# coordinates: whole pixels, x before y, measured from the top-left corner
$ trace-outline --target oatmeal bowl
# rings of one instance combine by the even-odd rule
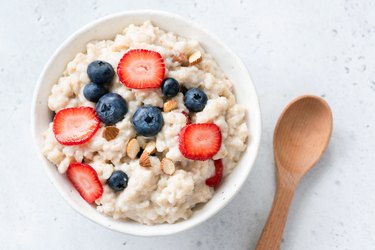
[[[44,67],[34,93],[31,115],[31,126],[38,154],[51,181],[66,201],[82,215],[103,226],[123,233],[144,236],[168,235],[188,229],[206,220],[223,208],[234,196],[244,183],[256,159],[261,135],[261,117],[256,91],[249,75],[242,61],[214,36],[193,23],[170,13],[146,10],[120,13],[108,16],[83,27],[62,44]]]

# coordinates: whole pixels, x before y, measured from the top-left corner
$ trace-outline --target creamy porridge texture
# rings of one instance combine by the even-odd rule
[[[81,143],[62,144],[67,135],[61,132],[63,139],[59,140],[58,133],[62,128],[51,122],[44,134],[43,152],[46,158],[57,166],[59,172],[68,176],[74,182],[77,178],[67,170],[73,162],[87,164],[95,170],[99,184],[102,188],[100,197],[93,200],[97,210],[116,219],[130,219],[144,224],[173,223],[179,220],[189,218],[197,204],[209,201],[214,194],[214,187],[206,181],[211,178],[223,167],[223,177],[229,174],[236,165],[247,145],[248,129],[246,123],[246,108],[236,103],[232,82],[227,78],[211,56],[204,51],[197,41],[179,36],[156,27],[148,21],[139,26],[131,25],[126,28],[112,40],[94,41],[87,44],[86,52],[78,53],[68,65],[56,84],[52,88],[48,101],[49,108],[56,113],[55,121],[65,113],[72,112],[69,108],[87,107],[79,109],[87,116],[95,116],[91,123],[85,125],[92,135],[81,139]],[[173,97],[167,98],[160,87],[139,89],[127,87],[119,77],[119,62],[125,62],[124,54],[133,51],[148,51],[161,55],[165,66],[165,78],[174,78],[181,86],[181,90]],[[87,73],[89,64],[97,60],[108,62],[117,71],[107,88],[113,97],[125,100],[127,106],[123,110],[126,115],[120,114],[120,120],[113,123],[105,122],[99,114],[100,122],[95,113],[102,98],[97,103],[89,101],[84,93],[85,87],[92,81]],[[220,133],[220,143],[214,155],[207,160],[194,160],[195,155],[189,156],[189,141],[183,141],[182,135],[199,137],[202,132],[216,130]],[[148,112],[154,112],[156,119],[159,111],[162,119],[160,131],[150,136],[144,136],[136,127],[135,116],[142,115],[141,111],[135,115],[141,107],[155,110]],[[203,110],[193,112],[194,106],[187,108],[187,93],[192,89],[199,92],[190,94],[196,97],[207,96]],[[117,190],[108,184],[119,173],[123,174],[122,180],[126,180],[125,186]],[[195,124],[205,124],[193,131]],[[145,71],[150,70],[146,64]],[[217,139],[215,135],[210,142]],[[71,122],[71,128],[76,125]]]

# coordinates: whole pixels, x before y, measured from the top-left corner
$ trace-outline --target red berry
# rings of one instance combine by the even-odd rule
[[[90,107],[80,107],[78,108],[68,108],[61,110],[55,115],[53,125],[53,131],[55,135],[56,140],[61,144],[66,145],[75,145],[82,144],[86,142],[94,136],[100,125],[100,121],[96,114],[95,110]]]
[[[212,158],[219,150],[221,146],[222,138],[221,132],[219,127],[215,124],[211,123],[204,123],[200,124],[191,124],[186,126],[180,131],[179,136],[179,147],[180,151],[186,158],[194,160],[207,160]]]
[[[224,167],[221,159],[214,161],[215,169],[215,175],[207,179],[206,180],[206,185],[210,186],[211,187],[217,187],[220,183],[223,175],[223,171]]]
[[[121,82],[128,88],[137,89],[159,88],[161,85],[165,75],[165,66],[163,57],[158,52],[142,49],[136,49],[126,52],[120,61],[117,68],[117,73]]]
[[[184,111],[182,111],[182,114],[184,114],[186,118],[186,125],[192,124],[191,123],[191,119],[188,112]]]
[[[71,163],[68,168],[66,174],[68,178],[79,193],[88,203],[93,203],[97,199],[101,197],[103,193],[103,187],[98,177],[97,173],[90,165],[81,163]]]

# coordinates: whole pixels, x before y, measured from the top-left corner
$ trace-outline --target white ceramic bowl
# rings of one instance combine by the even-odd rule
[[[257,95],[252,81],[244,65],[238,57],[214,35],[204,30],[197,25],[173,14],[157,11],[142,10],[113,14],[98,20],[85,26],[68,38],[57,50],[46,64],[39,78],[34,94],[31,115],[32,132],[42,164],[52,182],[64,198],[73,208],[84,216],[101,225],[120,232],[135,235],[145,236],[168,235],[185,230],[201,223],[215,214],[231,200],[244,183],[253,165],[256,158],[261,136],[261,118]],[[72,60],[77,53],[85,51],[85,47],[88,42],[95,39],[111,39],[125,27],[131,24],[140,24],[149,19],[157,26],[180,35],[198,40],[207,52],[213,55],[221,68],[234,84],[238,102],[246,105],[248,109],[248,124],[250,132],[248,148],[232,173],[226,177],[209,202],[196,208],[191,218],[174,224],[165,224],[149,226],[133,222],[115,220],[100,213],[92,206],[85,202],[76,191],[64,175],[59,174],[55,166],[46,160],[41,152],[43,141],[42,133],[46,130],[51,119],[51,112],[48,108],[47,102],[51,89],[64,70],[68,62]],[[48,200],[43,206],[48,207]]]

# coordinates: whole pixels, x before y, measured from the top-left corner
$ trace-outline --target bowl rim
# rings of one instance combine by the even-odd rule
[[[58,192],[71,207],[82,216],[106,228],[122,233],[138,236],[159,236],[170,235],[190,229],[206,221],[223,209],[236,195],[244,184],[257,158],[262,134],[262,120],[261,113],[257,91],[250,74],[243,62],[235,53],[214,34],[204,29],[194,22],[187,19],[179,15],[164,11],[143,9],[141,10],[123,11],[110,14],[102,17],[86,24],[68,36],[58,47],[50,57],[44,66],[38,78],[36,86],[34,88],[31,109],[31,132],[34,145],[40,160],[43,162],[43,167],[53,185],[55,186]],[[38,144],[35,114],[37,111],[37,97],[43,86],[44,79],[49,67],[56,57],[76,39],[83,33],[107,21],[124,16],[141,16],[144,15],[152,15],[163,16],[167,18],[173,18],[185,23],[192,28],[201,32],[208,36],[223,48],[225,49],[225,53],[229,53],[237,62],[242,71],[246,72],[251,83],[250,87],[254,93],[254,102],[258,105],[254,107],[256,115],[251,117],[258,117],[252,121],[257,129],[256,133],[252,134],[252,140],[254,157],[252,157],[250,162],[246,162],[249,166],[243,174],[236,189],[229,193],[228,198],[219,203],[216,208],[210,212],[203,214],[200,219],[192,222],[181,225],[172,230],[173,226],[179,223],[167,224],[172,228],[167,233],[166,230],[158,232],[154,230],[140,230],[129,232],[118,227],[114,227],[106,222],[93,217],[83,212],[81,208],[70,199],[63,190],[63,186],[57,184],[44,156],[40,149]],[[149,227],[153,227],[145,224],[142,228]]]

